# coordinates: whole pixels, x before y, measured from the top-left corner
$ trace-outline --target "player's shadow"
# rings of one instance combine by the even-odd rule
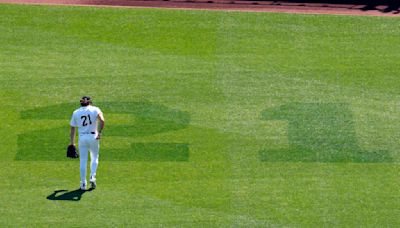
[[[85,190],[77,189],[72,191],[64,190],[57,190],[53,192],[53,193],[46,197],[49,200],[57,200],[74,201],[80,201],[82,197],[82,196],[85,192],[92,191],[90,190]]]

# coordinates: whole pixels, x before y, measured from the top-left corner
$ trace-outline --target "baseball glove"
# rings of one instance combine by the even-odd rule
[[[72,158],[79,158],[79,155],[75,146],[76,145],[69,145],[67,148],[67,157]]]

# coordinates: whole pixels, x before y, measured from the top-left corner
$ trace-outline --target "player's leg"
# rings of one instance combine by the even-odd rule
[[[80,137],[79,142],[80,163],[80,178],[81,188],[82,190],[86,189],[87,184],[86,177],[87,164],[88,156],[89,146],[86,139],[84,137]]]
[[[90,180],[91,186],[92,188],[96,188],[96,173],[98,165],[100,144],[99,141],[100,140],[93,139],[95,140],[91,141],[90,148],[90,155],[91,159],[90,166]]]

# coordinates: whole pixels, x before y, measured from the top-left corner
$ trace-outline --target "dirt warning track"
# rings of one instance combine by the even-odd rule
[[[239,11],[266,12],[300,13],[309,14],[327,14],[350,15],[393,16],[400,16],[400,3],[383,4],[381,0],[376,3],[369,1],[365,4],[358,3],[352,4],[347,3],[343,4],[331,3],[327,2],[323,3],[319,3],[315,1],[306,2],[302,1],[281,1],[237,0],[0,0],[0,3],[36,4],[69,5],[109,7],[144,7],[167,8],[192,9],[222,10]]]

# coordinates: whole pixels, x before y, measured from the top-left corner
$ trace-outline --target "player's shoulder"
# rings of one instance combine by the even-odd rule
[[[89,108],[92,110],[99,112],[101,112],[101,111],[99,107],[90,105]]]
[[[81,107],[76,109],[73,111],[73,114],[77,113],[81,111]]]

